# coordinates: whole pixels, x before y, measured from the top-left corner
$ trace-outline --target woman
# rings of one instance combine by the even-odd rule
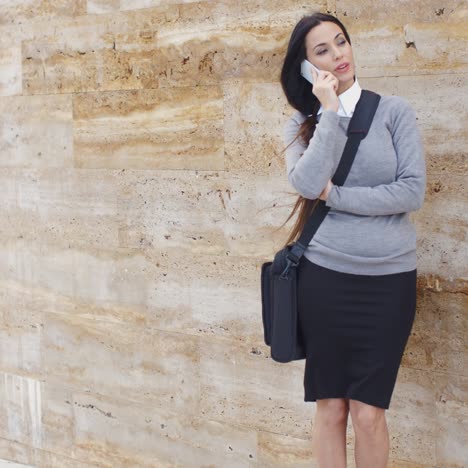
[[[425,197],[426,170],[422,144],[414,110],[403,97],[382,95],[369,132],[360,145],[344,186],[337,187],[331,181],[346,144],[346,130],[362,91],[356,78],[351,40],[343,24],[332,15],[316,13],[301,19],[292,32],[281,73],[281,83],[289,104],[297,110],[286,123],[284,132],[287,175],[290,183],[300,195],[287,222],[300,207],[299,216],[285,245],[297,239],[317,201],[323,200],[330,209],[300,261],[298,268],[298,319],[306,350],[304,382],[305,401],[317,401],[317,410],[313,434],[313,445],[320,467],[346,467],[346,429],[349,412],[356,436],[355,457],[357,467],[386,467],[390,441],[384,412],[389,406],[402,356],[412,327],[416,308],[416,233],[408,213],[420,209]],[[321,71],[312,70],[314,82],[313,86],[300,75],[300,63],[306,58]]]

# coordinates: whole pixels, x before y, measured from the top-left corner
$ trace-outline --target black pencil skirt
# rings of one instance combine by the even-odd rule
[[[416,286],[417,270],[375,276],[345,273],[329,269],[316,264],[303,256],[298,267],[298,323],[306,351],[304,379],[305,401],[329,398],[349,398],[388,410],[405,347],[412,328],[416,309]]]

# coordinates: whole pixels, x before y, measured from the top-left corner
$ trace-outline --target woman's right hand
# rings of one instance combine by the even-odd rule
[[[311,68],[315,84],[312,87],[312,93],[318,98],[324,109],[331,109],[338,113],[339,105],[339,100],[336,92],[339,85],[339,81],[331,72],[322,70],[318,74],[312,66]]]

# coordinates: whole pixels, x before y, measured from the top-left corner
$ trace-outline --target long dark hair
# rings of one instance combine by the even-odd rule
[[[292,31],[281,71],[280,81],[288,102],[291,106],[307,117],[301,125],[295,138],[280,154],[284,152],[297,138],[302,138],[306,145],[314,134],[317,122],[317,114],[322,104],[312,92],[312,85],[300,75],[301,62],[307,58],[306,54],[305,37],[311,29],[326,21],[333,22],[340,27],[347,40],[351,44],[350,38],[346,29],[339,19],[332,15],[320,12],[316,12],[301,18]],[[292,211],[286,220],[278,229],[283,227],[299,209],[299,214],[295,223],[289,234],[284,246],[296,240],[302,231],[306,222],[319,200],[318,198],[314,200],[305,198],[299,195]]]

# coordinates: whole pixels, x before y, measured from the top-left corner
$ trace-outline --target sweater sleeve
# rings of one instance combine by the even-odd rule
[[[393,142],[397,156],[397,169],[396,180],[389,184],[383,184],[372,187],[347,187],[334,185],[330,191],[325,205],[340,210],[362,215],[388,215],[414,211],[422,207],[425,195],[426,181],[426,168],[422,141],[416,120],[416,113],[407,101],[403,98],[399,98],[401,105],[395,109],[397,114],[394,120],[392,134]]]
[[[313,135],[307,147],[300,138],[299,138],[286,149],[286,166],[288,181],[295,190],[305,198],[314,199],[318,198],[335,172],[340,160],[343,148],[339,150],[338,145],[333,144],[339,124],[339,113],[326,108],[322,113]],[[295,138],[301,124],[293,115],[286,123],[284,130],[284,142],[287,147]]]

